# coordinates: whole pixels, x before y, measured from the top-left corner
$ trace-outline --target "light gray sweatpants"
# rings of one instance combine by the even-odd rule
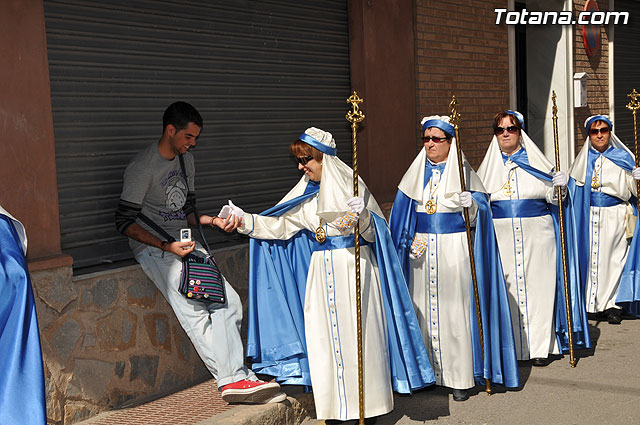
[[[181,258],[173,254],[166,252],[154,247],[148,246],[135,256],[145,273],[154,283],[171,306],[179,322],[189,337],[199,355],[208,369],[217,381],[218,388],[245,379],[255,379],[255,374],[244,365],[244,355],[240,332],[242,317],[242,304],[239,296],[225,278],[226,304],[215,303],[207,304],[188,299],[178,292],[178,288],[182,265]],[[197,250],[204,254],[202,247],[197,243]]]

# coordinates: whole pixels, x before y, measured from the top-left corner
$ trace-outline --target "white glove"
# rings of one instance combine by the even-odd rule
[[[227,205],[223,206],[218,216],[219,217],[225,219],[232,215],[237,216],[241,221],[241,223],[244,223],[244,211],[240,208],[234,205],[230,199]]]
[[[639,167],[635,167],[632,171],[632,175],[635,180],[640,180],[640,169]]]
[[[568,182],[568,177],[566,173],[562,171],[559,171],[553,174],[552,180],[553,186],[556,187],[560,186],[561,187],[566,187]],[[640,178],[640,173],[639,175],[639,180]]]
[[[220,211],[217,216],[224,219],[228,218],[231,215],[232,211],[231,206],[229,205],[224,205]]]
[[[352,197],[347,200],[347,204],[350,208],[351,212],[359,216],[364,209],[365,207],[365,202],[363,198],[361,197]]]
[[[459,194],[460,202],[461,207],[466,208],[470,208],[472,205],[472,196],[470,192],[466,191]]]
[[[242,219],[244,218],[244,212],[241,208],[234,205],[230,199],[229,201],[229,205],[231,208],[231,213]]]

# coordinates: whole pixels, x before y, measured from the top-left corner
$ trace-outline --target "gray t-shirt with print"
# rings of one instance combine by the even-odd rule
[[[141,213],[148,217],[176,239],[179,240],[179,229],[188,227],[186,217],[182,209],[187,199],[187,192],[194,192],[194,176],[195,172],[193,156],[188,152],[183,155],[187,175],[188,187],[181,169],[179,160],[177,156],[172,160],[167,160],[160,155],[157,142],[155,142],[137,154],[125,169],[123,189],[121,199],[142,206]],[[144,244],[129,238],[130,247],[136,255],[148,245]],[[139,219],[135,222],[151,233],[164,240],[165,238],[153,230]]]

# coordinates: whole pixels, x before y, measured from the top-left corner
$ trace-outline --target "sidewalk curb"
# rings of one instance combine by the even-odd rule
[[[243,405],[216,415],[210,418],[197,423],[197,425],[299,425],[314,413],[314,403],[312,394],[308,393],[306,394],[302,393],[288,396],[284,402],[265,405]]]

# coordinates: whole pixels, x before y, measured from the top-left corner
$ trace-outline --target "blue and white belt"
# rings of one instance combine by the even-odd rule
[[[312,247],[311,245],[312,252],[329,250],[333,250],[345,248],[350,248],[355,246],[355,239],[354,235],[348,235],[346,236],[332,236],[326,237],[325,241],[321,243],[314,239],[312,239]],[[360,247],[369,245],[370,243],[361,237],[360,236],[359,242]]]
[[[624,203],[625,201],[613,196],[607,194],[602,192],[591,192],[590,199],[590,205],[593,207],[609,207],[619,205]]]
[[[494,219],[507,218],[524,218],[544,216],[550,214],[549,206],[544,199],[519,199],[517,200],[507,200],[491,201],[491,205],[492,215]]]
[[[457,212],[437,212],[433,214],[417,212],[416,233],[446,234],[453,233],[465,232],[466,229],[464,219],[461,213]]]

